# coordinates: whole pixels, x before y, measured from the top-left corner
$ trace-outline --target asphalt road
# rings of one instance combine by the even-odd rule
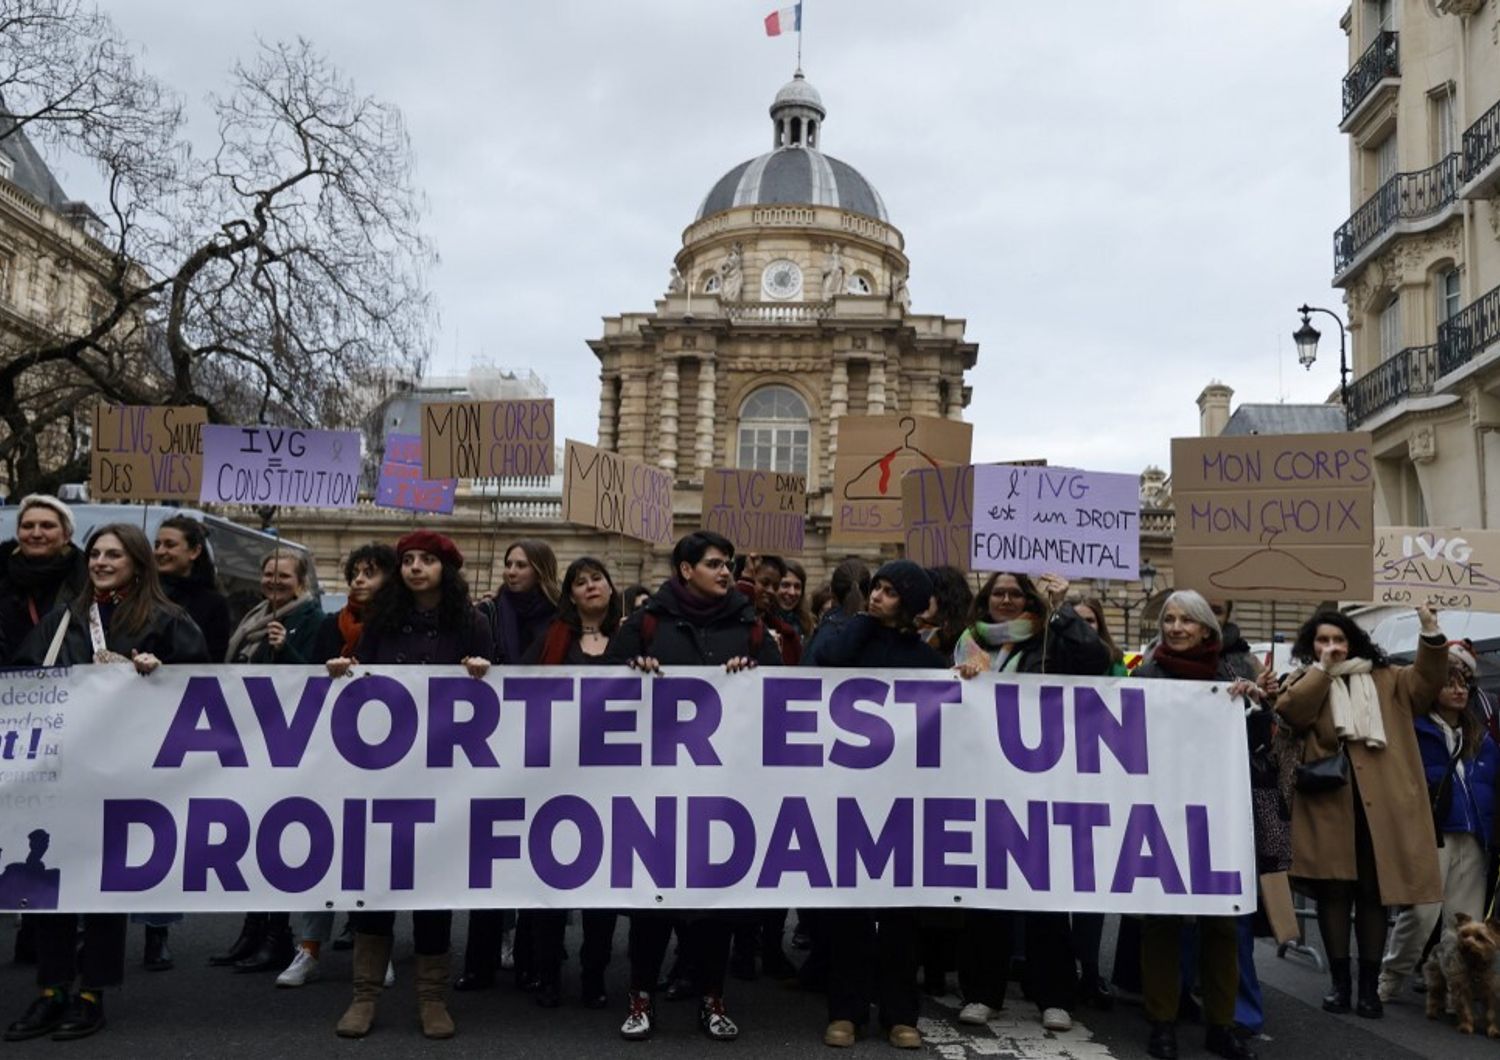
[[[358,1058],[524,1055],[530,1060],[588,1057],[698,1057],[709,1053],[750,1057],[828,1057],[832,1052],[820,1042],[825,1016],[821,997],[766,980],[730,983],[729,1008],[743,1030],[737,1044],[712,1044],[698,1033],[692,1002],[659,1003],[659,1033],[647,1043],[626,1043],[617,1037],[621,1005],[594,1012],[577,1005],[576,960],[568,966],[563,1007],[548,1012],[508,986],[449,998],[459,1035],[448,1043],[423,1040],[416,1021],[409,928],[398,920],[397,985],[385,993],[373,1034],[360,1042],[337,1039],[332,1030],[349,997],[349,953],[325,951],[323,980],[297,990],[275,990],[273,974],[249,976],[206,966],[209,953],[223,947],[237,931],[238,916],[197,916],[171,929],[178,967],[170,972],[148,973],[141,969],[142,928],[132,926],[126,986],[107,997],[108,1029],[92,1038],[70,1043],[37,1042],[0,1044],[0,1056],[241,1057],[349,1056]],[[1264,1058],[1316,1057],[1320,1060],[1497,1057],[1500,1043],[1459,1035],[1450,1024],[1425,1020],[1419,995],[1389,1006],[1383,1021],[1329,1016],[1317,1007],[1326,985],[1323,976],[1299,959],[1278,959],[1274,948],[1264,942],[1257,962],[1266,990],[1267,1034],[1255,1047]],[[959,999],[951,995],[925,1001],[922,1023],[928,1054],[954,1060],[982,1057],[1004,1060],[1092,1060],[1144,1057],[1145,1021],[1138,1006],[1119,1004],[1112,1012],[1078,1011],[1071,1033],[1044,1033],[1030,1005],[1014,996],[1003,1013],[987,1027],[966,1027],[955,1022]],[[7,922],[0,932],[0,1018],[7,1022],[23,1010],[33,994],[33,968],[8,963],[13,934]],[[608,982],[614,998],[623,998],[625,926],[622,920]],[[1182,1057],[1203,1056],[1200,1027],[1181,1027]],[[847,1054],[896,1056],[879,1036],[871,1035]],[[453,937],[463,939],[463,917],[458,917]],[[570,928],[569,950],[576,953],[576,932]]]

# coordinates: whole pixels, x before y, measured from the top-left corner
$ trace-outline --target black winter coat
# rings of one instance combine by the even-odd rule
[[[1091,676],[1107,675],[1114,664],[1109,649],[1089,625],[1078,616],[1071,604],[1064,604],[1052,613],[1045,636],[1035,636],[1021,648],[1021,658],[1015,672]]]
[[[106,630],[105,641],[108,649],[128,658],[133,651],[154,655],[164,663],[205,663],[211,660],[202,632],[183,609],[174,606],[158,610],[145,630],[135,635],[127,634],[114,623]],[[28,636],[13,661],[20,666],[41,666],[59,624],[67,616],[69,628],[54,664],[59,666],[93,664],[94,651],[86,617],[81,618],[61,604],[47,615]]]
[[[398,664],[453,665],[470,656],[493,660],[494,647],[489,624],[474,608],[467,611],[467,629],[439,629],[436,611],[419,611],[409,614],[398,628],[374,632],[367,626],[355,648],[355,657],[363,664]]]
[[[652,656],[664,666],[722,666],[733,658],[754,655],[759,665],[780,665],[782,656],[774,639],[765,631],[759,652],[751,652],[751,631],[758,621],[753,604],[737,590],[731,589],[711,618],[701,624],[693,621],[681,609],[674,591],[664,584],[662,589],[628,619],[612,637],[604,658],[609,663],[626,663],[639,656]],[[642,625],[647,614],[653,616],[656,627],[648,645],[642,633]]]
[[[0,660],[17,653],[37,621],[58,605],[73,600],[87,586],[87,565],[82,550],[70,545],[72,561],[65,566],[61,576],[46,579],[44,585],[30,593],[11,577],[12,560],[19,564],[27,562],[15,555],[20,543],[13,539],[0,544]]]
[[[922,640],[914,631],[898,631],[882,624],[869,615],[861,613],[852,617],[835,630],[820,637],[817,665],[833,667],[951,669],[951,661]]]
[[[232,628],[227,598],[210,584],[190,578],[171,576],[162,576],[162,586],[170,600],[187,612],[202,632],[207,644],[210,659],[217,662],[225,659]]]

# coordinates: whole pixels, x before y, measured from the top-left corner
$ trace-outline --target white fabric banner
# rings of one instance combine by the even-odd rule
[[[457,668],[369,667],[338,681],[311,667],[166,666],[146,679],[124,666],[90,665],[67,670],[0,673],[0,908],[159,912],[514,907],[708,908],[850,906],[928,906],[1233,915],[1254,909],[1256,880],[1243,709],[1216,683],[989,675],[962,682],[946,671],[758,670],[733,675],[692,667],[649,678],[621,668],[504,668],[477,682]]]

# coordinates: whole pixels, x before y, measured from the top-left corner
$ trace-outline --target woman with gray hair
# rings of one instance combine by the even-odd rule
[[[1150,660],[1134,670],[1137,678],[1227,682],[1231,698],[1245,697],[1259,705],[1266,698],[1240,656],[1225,656],[1222,630],[1207,600],[1194,590],[1178,590],[1167,598],[1161,614],[1158,645]],[[1197,917],[1200,941],[1199,972],[1204,988],[1203,1011],[1208,1052],[1233,1060],[1253,1060],[1255,1054],[1233,1028],[1239,973],[1238,925],[1235,917]],[[1182,918],[1174,916],[1146,916],[1142,923],[1141,959],[1144,1005],[1151,1026],[1148,1055],[1165,1060],[1177,1058],[1176,1025],[1181,989]],[[1270,711],[1256,710],[1249,715],[1269,726]]]

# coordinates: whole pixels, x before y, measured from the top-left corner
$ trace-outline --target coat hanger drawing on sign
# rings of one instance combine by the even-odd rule
[[[1276,590],[1336,594],[1347,588],[1347,582],[1342,577],[1315,570],[1297,556],[1275,546],[1276,531],[1266,530],[1263,535],[1264,545],[1224,569],[1212,572],[1208,581],[1216,588],[1227,591]]]
[[[912,444],[912,438],[917,428],[916,420],[912,417],[902,417],[899,426],[905,432],[902,444],[890,450],[863,468],[844,488],[844,498],[848,500],[892,500],[892,485],[896,499],[900,497],[900,476],[894,473],[894,466],[898,459],[904,457],[909,461],[922,460],[935,469],[942,466],[937,460]]]

